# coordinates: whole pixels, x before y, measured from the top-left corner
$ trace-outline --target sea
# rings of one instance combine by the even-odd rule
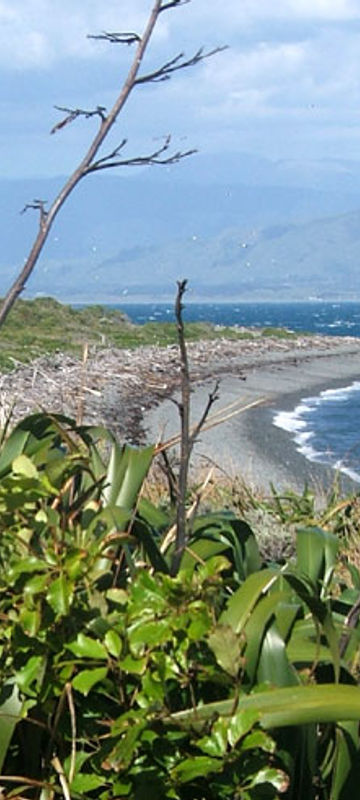
[[[299,404],[291,410],[274,413],[273,424],[287,431],[292,438],[297,449],[310,461],[320,463],[346,474],[356,483],[360,483],[360,365],[359,361],[359,379],[336,389],[329,389],[316,396],[304,396]],[[263,327],[282,327],[292,331],[303,331],[328,335],[360,337],[360,302],[326,302],[315,300],[310,302],[282,303],[213,303],[199,304],[191,302],[186,305],[184,312],[184,321],[207,321],[217,325]],[[146,304],[121,304],[121,308],[135,324],[143,324],[150,321],[167,322],[174,319],[173,305],[150,303]]]

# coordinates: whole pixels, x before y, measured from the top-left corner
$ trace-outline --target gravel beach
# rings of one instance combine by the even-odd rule
[[[335,475],[334,470],[308,460],[297,450],[290,433],[275,426],[273,420],[275,412],[293,410],[304,397],[318,395],[323,389],[344,387],[360,378],[360,342],[353,352],[348,352],[347,347],[331,353],[310,355],[303,359],[281,360],[271,364],[259,363],[242,370],[242,379],[233,374],[223,376],[219,387],[219,400],[213,411],[218,414],[220,409],[229,407],[229,413],[257,400],[263,401],[259,406],[234,415],[227,421],[207,431],[203,431],[195,448],[193,464],[196,468],[214,463],[230,477],[240,475],[253,486],[267,490],[271,481],[279,490],[289,488],[301,491],[306,483],[320,493],[333,482]],[[177,432],[179,427],[176,405],[167,399],[145,415],[144,420],[148,440],[165,439]],[[196,385],[192,394],[192,421],[197,422],[215,382],[207,381]],[[344,476],[341,480],[344,490],[359,487]]]
[[[360,339],[350,337],[308,336],[299,335],[289,339],[259,336],[238,340],[220,339],[188,343],[187,348],[193,389],[192,398],[193,421],[199,420],[216,379],[220,379],[219,400],[211,411],[218,415],[227,406],[228,421],[202,433],[195,449],[194,467],[214,463],[229,476],[239,474],[256,486],[268,488],[270,480],[279,488],[292,487],[301,490],[306,482],[318,487],[329,485],[335,473],[309,461],[298,453],[289,433],[273,425],[273,412],[293,409],[302,397],[317,394],[324,389],[345,386],[360,378]],[[65,414],[87,424],[103,424],[110,428],[120,441],[136,444],[168,438],[180,430],[177,407],[169,398],[176,397],[180,382],[179,352],[176,344],[166,347],[147,346],[133,350],[90,348],[86,362],[62,352],[40,358],[27,365],[18,364],[13,372],[0,375],[0,428],[4,425],[8,414],[12,410],[12,424],[24,416],[39,410]],[[232,413],[240,407],[261,399],[263,404],[242,413]]]

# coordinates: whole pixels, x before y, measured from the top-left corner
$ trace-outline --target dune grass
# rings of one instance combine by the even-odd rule
[[[80,354],[84,343],[106,347],[134,348],[144,345],[166,346],[177,343],[175,323],[150,322],[143,325],[134,325],[121,311],[104,306],[96,305],[78,308],[63,304],[52,298],[47,297],[31,300],[19,300],[12,311],[1,331],[0,342],[0,369],[7,372],[18,362],[26,363],[43,354],[50,354],[57,351]],[[258,338],[262,330],[245,330],[232,327],[217,326],[204,322],[186,324],[186,337],[188,341],[210,340],[227,338],[232,340]],[[271,328],[271,336],[284,338],[284,330]],[[286,338],[296,335],[286,331]],[[264,335],[270,335],[268,331],[264,331]]]

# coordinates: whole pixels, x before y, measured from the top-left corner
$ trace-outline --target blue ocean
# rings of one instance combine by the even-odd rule
[[[298,450],[309,460],[330,466],[348,475],[355,481],[360,483],[360,366],[359,362],[359,380],[340,388],[323,391],[320,395],[304,397],[299,405],[291,411],[281,412],[274,415],[274,424],[286,430],[292,437]],[[184,312],[184,319],[188,321],[207,321],[220,325],[285,327],[293,331],[305,331],[328,335],[360,337],[360,303],[326,302],[315,301],[304,303],[243,303],[229,304],[212,303],[202,304],[188,303]],[[174,319],[173,306],[164,304],[125,304],[120,306],[135,323],[140,324],[150,321],[169,321]]]

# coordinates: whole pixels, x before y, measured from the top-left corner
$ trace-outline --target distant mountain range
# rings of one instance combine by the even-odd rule
[[[274,163],[252,157],[224,156],[221,164],[201,155],[170,169],[151,169],[135,174],[90,177],[80,185],[61,212],[28,286],[27,295],[48,294],[74,302],[113,302],[173,297],[175,280],[182,277],[189,278],[195,300],[225,299],[306,299],[313,295],[326,299],[360,297],[360,195],[356,187],[360,184],[360,167],[348,162],[317,162],[313,167],[284,162]],[[0,181],[0,292],[4,292],[24,260],[36,229],[36,212],[30,211],[20,217],[20,210],[35,197],[50,201],[64,180],[60,179]]]

